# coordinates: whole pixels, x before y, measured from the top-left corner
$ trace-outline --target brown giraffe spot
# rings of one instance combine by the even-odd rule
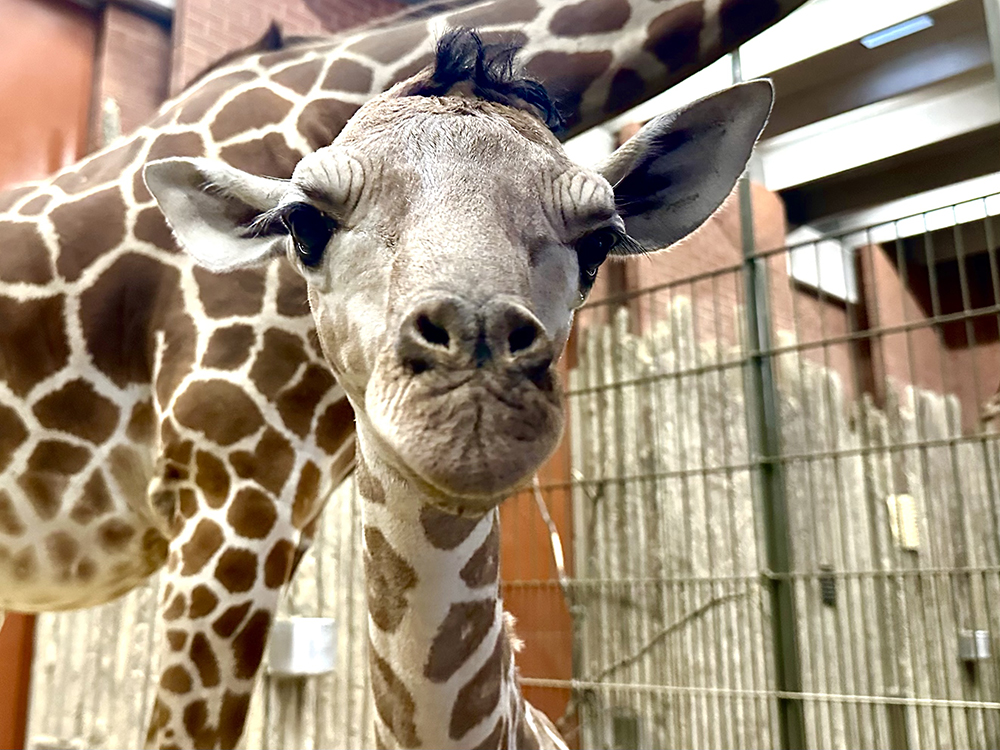
[[[165,620],[172,621],[181,617],[185,612],[187,608],[186,603],[186,596],[182,593],[177,593],[169,606],[164,611],[162,616]]]
[[[237,85],[253,80],[257,77],[257,73],[247,70],[240,70],[203,83],[191,91],[185,100],[180,103],[181,110],[177,120],[178,124],[191,124],[199,122],[222,95],[230,91]]]
[[[453,707],[449,727],[449,736],[457,741],[492,712],[499,700],[503,666],[502,659],[503,652],[502,641],[507,637],[502,628],[491,656],[459,691]]]
[[[36,187],[29,185],[26,185],[8,189],[0,192],[0,213],[5,212],[12,208],[16,202],[33,191]]]
[[[87,582],[93,579],[97,572],[97,566],[94,560],[88,557],[84,557],[78,561],[76,568],[76,578],[82,582]]]
[[[299,274],[295,272],[286,260],[282,259],[278,265],[278,288],[276,298],[276,309],[279,315],[290,317],[302,317],[311,314],[307,298],[307,287],[305,281]]]
[[[107,484],[100,469],[95,469],[87,481],[80,496],[70,511],[70,517],[76,522],[82,525],[87,525],[96,518],[112,510],[113,502]]]
[[[731,48],[747,40],[746,29],[760,29],[771,23],[781,15],[782,10],[780,0],[723,0],[718,11],[719,23],[721,31],[721,46]]]
[[[494,519],[491,529],[483,543],[473,554],[462,568],[460,575],[464,582],[471,588],[477,588],[497,583],[499,567],[499,528],[496,520]]]
[[[584,94],[598,77],[608,70],[613,60],[613,55],[609,50],[590,52],[574,52],[544,51],[534,56],[525,66],[529,74],[544,77],[549,88],[557,97],[561,111],[566,118],[567,124],[571,125],[579,119],[579,106]]]
[[[164,589],[161,604],[165,604],[171,597],[174,591],[174,587],[173,583],[168,581]]]
[[[506,740],[506,718],[502,715],[498,719],[493,729],[487,737],[482,742],[475,746],[475,750],[494,750],[497,748],[505,748],[509,746]],[[526,750],[527,746],[519,744],[516,747],[520,750]]]
[[[239,143],[228,146],[220,150],[220,158],[236,168],[264,176],[287,179],[304,154],[288,145],[283,135],[272,131],[261,138],[244,143]]]
[[[366,526],[364,530],[366,583],[369,613],[375,625],[385,632],[394,632],[401,622],[408,608],[407,591],[415,586],[417,582],[416,572],[391,546],[381,531],[377,527]]]
[[[257,571],[257,557],[253,552],[241,549],[227,549],[221,555],[215,570],[215,576],[229,592],[234,593],[248,591],[253,585],[256,579]]]
[[[39,441],[29,458],[26,472],[18,478],[18,482],[28,495],[30,500],[40,518],[47,520],[52,518],[58,511],[62,503],[62,495],[71,477],[81,471],[90,458],[90,451],[82,447],[54,440]]]
[[[202,367],[229,370],[236,369],[248,359],[250,351],[256,340],[255,332],[251,326],[243,324],[239,324],[218,329],[212,334],[202,361]]]
[[[9,535],[16,536],[22,534],[26,528],[22,520],[19,516],[13,503],[8,493],[0,488],[0,531],[4,532]]]
[[[199,632],[193,636],[189,653],[192,661],[198,673],[201,682],[204,687],[212,687],[218,684],[220,680],[219,665],[208,639],[203,633]]]
[[[16,449],[24,442],[28,434],[27,430],[17,412],[13,409],[4,405],[0,404],[0,473],[8,466]]]
[[[116,552],[122,550],[135,535],[136,531],[133,526],[119,519],[112,518],[102,523],[97,530],[98,545],[107,552]]]
[[[168,157],[185,156],[191,157],[204,156],[205,148],[201,136],[194,132],[162,134],[161,133],[151,145],[145,160],[147,162]],[[137,169],[133,177],[133,192],[134,200],[139,203],[144,203],[152,200],[152,196],[149,192],[144,183],[141,169]]]
[[[505,25],[517,22],[527,22],[533,20],[541,10],[537,0],[504,0],[503,4],[489,4],[460,11],[448,17],[448,25],[452,27],[461,26],[477,27],[478,26]]]
[[[243,478],[253,478],[260,486],[276,495],[280,493],[294,465],[295,455],[294,449],[287,439],[271,427],[266,427],[253,453],[242,451],[235,452],[230,455],[230,461],[238,475]]]
[[[145,569],[149,574],[159,569],[167,559],[169,550],[169,545],[165,537],[156,528],[148,528],[143,534],[141,545],[142,549],[142,559],[146,562]]]
[[[318,404],[327,393],[335,387],[336,380],[327,366],[314,364],[308,366],[298,383],[282,392],[275,401],[278,411],[287,427],[293,432],[303,438],[308,434],[312,425],[314,412]]]
[[[277,513],[273,499],[262,492],[251,487],[247,487],[240,490],[232,501],[227,513],[227,520],[237,534],[245,538],[260,539],[266,537],[273,527],[277,519]]]
[[[158,732],[169,724],[171,716],[171,710],[157,697],[152,710],[149,727],[147,732],[146,743],[147,748],[153,745]]]
[[[69,533],[62,531],[50,533],[45,539],[45,546],[49,559],[62,575],[68,576],[68,570],[79,554],[80,548],[79,542]]]
[[[184,649],[188,635],[186,631],[169,629],[166,632],[166,637],[172,651],[180,651]]]
[[[654,18],[649,24],[647,31],[647,40],[643,45],[645,49],[653,54],[672,72],[694,62],[697,58],[700,47],[699,41],[704,22],[704,3],[700,0],[693,1],[675,7]]]
[[[318,149],[329,145],[351,117],[359,109],[359,105],[330,98],[314,100],[304,107],[297,120],[297,129],[313,149]]]
[[[621,68],[614,75],[611,82],[609,93],[604,105],[604,111],[616,114],[633,106],[641,100],[646,88],[646,84],[640,73],[630,68]]]
[[[370,91],[373,79],[373,73],[371,68],[349,59],[339,58],[332,62],[321,85],[323,90],[349,92],[366,93]]]
[[[11,558],[12,572],[15,579],[22,580],[28,580],[34,577],[37,571],[37,559],[33,547],[26,547]]]
[[[549,30],[556,36],[578,37],[617,31],[624,26],[632,15],[632,9],[627,0],[582,0],[584,1],[561,6],[549,22]]]
[[[301,95],[307,94],[318,79],[324,61],[321,57],[291,66],[271,75],[271,80]]]
[[[347,441],[351,439],[355,431],[354,411],[346,398],[341,398],[328,406],[318,419],[315,432],[317,444],[320,448],[329,454],[334,454],[340,450]]]
[[[280,539],[272,548],[264,561],[264,577],[265,585],[269,588],[280,588],[290,577],[290,567],[295,549],[291,542],[285,539]]]
[[[429,41],[429,34],[426,22],[420,21],[393,28],[391,27],[377,33],[367,35],[347,48],[350,51],[370,58],[384,64],[389,64],[407,55],[425,41]]]
[[[248,613],[252,603],[247,602],[243,604],[230,607],[218,618],[213,623],[212,628],[215,633],[223,638],[228,638],[233,635]]]
[[[269,399],[273,398],[292,378],[303,364],[308,361],[301,339],[297,336],[279,329],[268,329],[263,336],[263,345],[249,373],[250,378],[261,393]]]
[[[301,470],[292,509],[292,523],[295,528],[301,528],[313,518],[315,513],[315,506],[318,496],[321,473],[317,466],[313,462],[306,460]]]
[[[378,655],[369,640],[369,656],[371,687],[376,708],[382,720],[396,739],[398,743],[405,747],[418,747],[420,743],[414,722],[415,706],[413,698],[402,681],[394,672],[389,664]]]
[[[177,502],[177,507],[184,518],[191,518],[198,512],[198,504],[197,497],[193,490],[186,488],[181,488],[176,492]]]
[[[200,572],[221,546],[224,540],[224,536],[221,528],[217,523],[209,519],[200,519],[191,537],[181,548],[181,553],[183,560],[182,576],[189,576]]]
[[[120,190],[115,186],[56,207],[48,213],[59,241],[60,248],[56,263],[57,272],[66,280],[75,281],[93,261],[118,245],[125,236],[125,220],[126,206]],[[101,221],[93,221],[93,216],[101,216]]]
[[[68,194],[74,194],[91,189],[99,185],[116,180],[128,164],[134,160],[143,144],[143,138],[134,138],[117,148],[98,154],[73,170],[62,174],[52,182]]]
[[[232,644],[233,654],[235,661],[235,675],[242,679],[250,679],[255,676],[262,659],[270,626],[271,616],[267,610],[257,610],[251,616],[235,637]]]
[[[169,251],[177,251],[177,245],[172,232],[158,207],[152,206],[141,210],[135,220],[133,236],[138,240],[152,244],[157,247]]]
[[[446,682],[472,655],[489,632],[495,618],[496,602],[490,599],[456,602],[450,606],[449,611],[432,643],[424,670],[424,675],[433,682]]]
[[[358,452],[356,457],[355,480],[358,492],[364,499],[377,504],[384,504],[386,500],[385,490],[382,484],[371,472],[361,452]]]
[[[306,338],[309,345],[318,358],[325,361],[327,359],[315,328],[308,330]]]
[[[250,694],[235,694],[228,691],[224,693],[221,705],[219,723],[219,732],[220,746],[222,750],[231,750],[236,747],[242,733],[248,710],[250,698]]]
[[[456,548],[469,536],[481,519],[458,516],[426,505],[421,508],[420,521],[428,540],[438,549],[449,550]]]
[[[13,283],[44,284],[50,282],[53,277],[53,270],[47,247],[35,223],[23,222],[0,221],[0,248],[4,248],[6,252],[0,253],[0,280]],[[16,248],[16,252],[11,251]]]
[[[23,216],[36,216],[41,214],[52,200],[52,196],[48,194],[40,194],[28,201],[19,209],[18,213]]]
[[[209,439],[222,446],[227,446],[256,432],[263,424],[263,418],[257,406],[241,388],[223,380],[210,380],[194,383],[177,398],[173,412],[179,423],[203,434]]]
[[[262,311],[265,288],[265,276],[257,269],[243,269],[224,274],[217,274],[200,267],[194,267],[193,274],[198,286],[199,296],[207,315],[212,318],[224,318],[236,315],[247,316],[257,315]]]
[[[133,408],[126,429],[126,434],[129,439],[140,444],[150,444],[154,441],[156,426],[154,409],[151,401],[143,401],[138,403]]]
[[[112,476],[126,497],[143,497],[147,491],[149,479],[149,456],[147,451],[144,455],[127,446],[119,445],[110,451],[108,462],[110,466]]]
[[[218,597],[205,585],[199,584],[192,590],[191,595],[190,607],[188,614],[191,619],[197,619],[212,613],[218,604]]]
[[[23,397],[38,383],[66,366],[69,356],[69,347],[63,321],[65,299],[62,295],[20,302],[0,295],[0,351],[18,353],[16,360],[6,357],[0,358],[0,381],[5,381],[14,394]]]
[[[162,688],[172,693],[179,694],[185,694],[191,691],[192,685],[192,680],[190,675],[185,668],[179,665],[174,665],[169,667],[162,673],[160,683]]]
[[[196,483],[203,493],[208,505],[213,508],[220,508],[225,504],[230,488],[230,477],[225,465],[219,458],[212,454],[204,451],[199,451],[196,455]]]
[[[119,409],[112,401],[97,393],[92,384],[80,378],[69,382],[58,390],[46,395],[35,404],[33,410],[40,423],[45,427],[66,432],[96,444],[101,444],[109,438],[117,426],[119,415]]]
[[[215,117],[210,127],[211,135],[216,142],[224,141],[248,130],[261,128],[281,122],[292,108],[292,103],[268,88],[258,87],[240,93],[227,103]]]
[[[211,728],[206,726],[208,718],[208,710],[207,703],[203,698],[185,705],[182,715],[184,727],[193,744],[193,748],[209,750],[215,747],[216,734]]]
[[[389,85],[393,85],[408,79],[419,73],[434,63],[435,59],[435,53],[429,52],[425,54],[393,71],[389,79]]]

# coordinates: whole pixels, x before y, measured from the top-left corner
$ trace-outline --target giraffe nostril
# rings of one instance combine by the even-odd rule
[[[508,343],[510,354],[516,354],[529,348],[535,341],[537,337],[537,328],[531,324],[525,324],[515,328],[508,336]]]
[[[416,321],[416,328],[418,333],[425,342],[434,345],[444,347],[448,347],[450,342],[450,337],[448,331],[443,327],[435,323],[426,315],[420,315]]]

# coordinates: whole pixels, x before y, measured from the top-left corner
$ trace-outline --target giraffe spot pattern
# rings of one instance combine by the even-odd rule
[[[494,651],[482,666],[459,691],[453,707],[449,724],[449,736],[454,740],[458,740],[492,712],[499,700],[500,694],[503,650],[502,642],[507,636],[501,628]]]
[[[0,295],[0,320],[4,321],[0,329],[0,351],[15,351],[19,353],[16,361],[6,358],[0,359],[0,380],[4,381],[15,395],[23,397],[39,382],[65,367],[69,358],[69,346],[63,323],[65,298],[63,294],[50,297],[18,301]]]
[[[97,570],[97,566],[95,561],[88,557],[83,557],[77,562],[76,569],[76,576],[78,580],[84,583],[91,581],[96,576]]]
[[[608,96],[604,104],[604,110],[609,113],[617,114],[640,102],[646,89],[646,83],[640,73],[633,69],[624,67],[616,71],[612,79]]]
[[[454,549],[464,541],[479,523],[480,519],[454,515],[425,504],[420,510],[420,522],[426,537],[436,548],[446,550]]]
[[[721,45],[727,48],[735,46],[747,40],[746,29],[759,29],[769,24],[781,15],[781,3],[777,0],[751,0],[723,0],[718,12],[721,32]]]
[[[224,463],[213,454],[203,451],[198,451],[195,458],[196,470],[196,482],[210,508],[219,508],[224,505],[229,494],[230,486],[230,477]]]
[[[267,536],[273,527],[277,519],[277,513],[274,502],[269,496],[260,491],[253,488],[248,487],[240,490],[232,501],[227,513],[227,520],[235,532],[242,537],[254,539],[261,539]]]
[[[292,507],[292,523],[295,528],[301,528],[313,518],[315,517],[316,503],[319,498],[319,485],[321,477],[320,470],[313,462],[307,460],[302,467]]]
[[[62,579],[68,578],[71,566],[78,556],[80,549],[79,543],[75,537],[64,531],[56,531],[45,537],[45,549],[50,561],[57,572],[57,576]]]
[[[207,316],[217,319],[236,315],[245,316],[259,315],[262,310],[265,290],[265,277],[258,269],[242,269],[223,274],[216,274],[197,265],[192,271],[198,288],[199,296]]]
[[[166,636],[169,646],[172,651],[178,652],[184,649],[187,641],[188,633],[182,630],[168,629],[166,632]]]
[[[144,143],[144,138],[136,137],[118,147],[95,156],[72,171],[66,172],[57,177],[52,183],[70,195],[116,180],[124,169],[135,159]]]
[[[47,428],[63,431],[96,444],[101,444],[109,438],[117,426],[119,417],[119,408],[110,400],[97,393],[92,384],[81,379],[77,379],[68,382],[58,390],[48,394],[36,403],[33,410],[40,423]]]
[[[280,493],[294,466],[295,452],[289,441],[271,427],[266,427],[253,453],[245,451],[234,451],[229,457],[231,465],[241,478],[253,478],[260,486],[276,495]]]
[[[507,740],[506,721],[505,717],[501,716],[497,721],[494,727],[484,740],[475,747],[475,750],[494,750],[497,748],[508,748]],[[515,746],[520,750],[527,750],[528,745],[519,744]]]
[[[540,11],[540,6],[536,0],[506,0],[501,4],[487,4],[481,7],[472,8],[460,11],[449,17],[449,26],[467,26],[471,27],[497,25],[532,21]]]
[[[366,574],[367,600],[370,617],[377,627],[386,632],[394,632],[401,622],[408,607],[407,592],[417,584],[417,576],[415,570],[393,549],[381,531],[375,527],[366,526],[364,530],[365,546],[364,558]]]
[[[70,518],[82,525],[87,525],[99,516],[111,511],[113,503],[106,481],[100,469],[95,469],[87,481],[80,496],[70,511]]]
[[[177,593],[169,606],[163,612],[163,618],[168,621],[173,621],[180,618],[185,612],[187,608],[185,595],[182,593]]]
[[[284,423],[292,432],[304,438],[310,431],[315,410],[321,400],[336,384],[335,378],[327,367],[314,364],[309,365],[298,383],[284,391],[275,399],[275,403]]]
[[[12,572],[15,579],[24,581],[33,579],[37,571],[38,564],[34,549],[31,547],[26,547],[11,558]]]
[[[199,584],[191,592],[190,606],[188,614],[191,619],[198,619],[206,616],[215,610],[219,602],[218,597],[205,585]]]
[[[384,504],[386,500],[385,491],[383,486],[379,480],[372,474],[362,454],[358,452],[356,457],[355,480],[359,495],[370,502],[380,504]]]
[[[278,286],[275,303],[276,309],[279,315],[295,318],[304,317],[311,314],[307,299],[307,288],[305,280],[294,270],[284,257],[278,263]]]
[[[158,206],[150,206],[140,211],[136,218],[132,236],[139,241],[147,242],[163,250],[174,252],[178,252],[178,246],[174,239],[174,236]]]
[[[48,520],[54,517],[62,505],[62,498],[71,478],[82,470],[91,457],[90,451],[83,447],[56,440],[43,440],[38,443],[28,459],[26,470],[18,479],[18,483],[25,491],[38,516],[44,520]]]
[[[366,93],[370,91],[373,80],[373,73],[371,68],[351,59],[339,58],[332,62],[322,83],[321,88],[328,91],[336,91]]]
[[[244,323],[218,329],[214,332],[209,340],[202,362],[202,367],[226,370],[234,370],[246,362],[250,355],[250,351],[255,342],[256,337],[252,327]]]
[[[194,132],[160,134],[151,144],[146,157],[146,162],[169,157],[183,156],[188,157],[205,156],[205,147],[201,136]],[[138,169],[133,177],[133,192],[134,200],[139,203],[145,203],[153,199],[143,181],[142,170]]]
[[[271,132],[261,138],[245,143],[237,143],[221,149],[220,154],[222,160],[237,168],[264,176],[287,180],[304,154],[290,147],[280,133]]]
[[[359,109],[359,105],[330,98],[316,99],[305,106],[300,114],[296,124],[297,129],[313,149],[317,149],[330,145],[347,122],[355,113]]]
[[[446,682],[470,657],[488,634],[496,616],[496,602],[491,599],[477,600],[453,603],[450,608],[432,643],[424,669],[424,676],[433,682]]]
[[[0,473],[8,466],[13,456],[14,451],[21,445],[28,436],[28,432],[20,417],[14,409],[0,404]],[[3,373],[3,364],[0,364],[0,377]]]
[[[40,194],[25,203],[18,211],[19,215],[24,216],[36,216],[42,213],[52,201],[52,196],[48,194]]]
[[[181,546],[181,553],[183,564],[180,575],[187,576],[194,575],[201,571],[222,545],[224,538],[222,530],[217,523],[209,519],[201,519],[198,523],[189,540]]]
[[[177,119],[178,124],[186,125],[199,122],[213,105],[217,102],[221,95],[238,85],[253,80],[258,76],[254,71],[241,70],[224,75],[201,84],[191,91],[187,98],[181,105],[180,113]]]
[[[420,56],[414,60],[393,71],[389,79],[389,85],[393,85],[409,79],[434,63],[435,57],[434,52],[429,52]],[[518,32],[511,32],[511,36],[516,36]],[[483,42],[488,43],[484,37]],[[516,43],[512,38],[511,43]],[[481,33],[481,37],[486,36]]]
[[[123,550],[136,534],[136,529],[131,525],[119,519],[112,518],[100,525],[97,530],[98,545],[107,552],[111,553]]]
[[[217,142],[223,141],[250,130],[261,128],[281,122],[291,109],[292,103],[268,88],[258,87],[241,92],[225,105],[212,120],[210,131],[213,139]]]
[[[241,549],[227,549],[221,555],[215,570],[215,577],[231,593],[246,592],[252,587],[256,579],[256,573],[257,559],[255,553]]]
[[[642,47],[654,55],[673,73],[696,60],[700,45],[700,37],[704,22],[704,4],[699,0],[692,1],[675,7],[654,18],[649,24],[647,31],[647,40]]]
[[[270,626],[271,616],[267,610],[258,610],[252,614],[243,627],[233,639],[232,648],[235,665],[234,673],[237,677],[243,679],[250,679],[255,676],[262,659]]]
[[[251,602],[247,602],[243,604],[231,606],[218,618],[213,623],[212,628],[215,633],[223,638],[229,638],[234,634],[248,613],[251,606]]]
[[[0,212],[5,212],[12,208],[20,199],[29,194],[35,189],[32,185],[25,185],[8,189],[4,191],[0,192]]]
[[[56,261],[56,269],[65,280],[74,281],[97,259],[118,245],[125,236],[125,224],[126,206],[120,190],[115,186],[53,208],[48,215],[53,224],[59,243],[59,251]],[[92,221],[93,216],[101,216],[101,221]]]
[[[184,667],[179,665],[174,665],[167,668],[161,675],[160,686],[169,692],[177,694],[186,694],[192,689],[192,679],[190,675]]]
[[[219,729],[220,746],[222,750],[231,750],[236,747],[242,733],[248,711],[250,699],[250,693],[236,694],[227,690],[223,696],[220,712]]]
[[[42,284],[50,282],[53,278],[54,274],[47,247],[39,231],[34,223],[22,222],[0,221],[0,248],[17,248],[17,252],[0,252],[0,280],[13,283]]]
[[[207,703],[203,698],[185,705],[182,715],[183,725],[195,748],[213,748],[215,744],[215,734],[207,724],[208,718],[208,710]]]
[[[429,34],[426,24],[421,21],[391,28],[375,33],[367,35],[347,48],[351,52],[368,57],[383,64],[389,64],[407,55],[422,43],[429,40]]]
[[[191,518],[198,513],[198,506],[197,497],[193,490],[186,488],[180,488],[176,493],[177,503],[177,507],[184,519]],[[175,533],[180,533],[178,528]]]
[[[151,401],[146,400],[138,403],[133,407],[126,429],[126,436],[132,441],[146,445],[151,444],[155,436],[156,425],[154,409]]]
[[[108,463],[112,476],[123,494],[127,497],[143,497],[147,491],[149,479],[148,452],[143,455],[130,447],[123,445],[118,445],[111,450],[108,456]]]
[[[470,557],[460,572],[460,576],[467,586],[473,589],[496,584],[498,579],[500,546],[499,541],[499,528],[495,517],[490,531],[479,548]]]
[[[8,493],[0,488],[0,531],[12,536],[16,536],[22,534],[26,528],[15,507]]]
[[[291,66],[271,75],[271,80],[301,95],[307,94],[318,79],[324,62],[321,57]]]
[[[415,706],[413,698],[400,678],[395,674],[390,665],[377,654],[369,641],[369,655],[371,687],[376,708],[383,722],[396,739],[397,743],[405,747],[418,747],[420,743],[414,720]]]
[[[335,454],[349,440],[353,437],[355,430],[355,418],[353,410],[347,398],[342,398],[330,404],[318,418],[315,431],[317,445],[328,454]]]
[[[153,742],[159,731],[166,727],[169,723],[171,718],[171,712],[168,706],[157,696],[151,714],[150,723],[147,731],[146,746],[152,746]]]
[[[589,88],[611,65],[614,55],[608,50],[589,52],[574,52],[544,51],[536,55],[527,62],[525,68],[529,74],[543,78],[552,91],[567,92],[559,98],[559,107],[566,120],[568,126],[572,126],[579,118],[579,108],[583,95]]]
[[[297,336],[279,329],[268,329],[263,336],[263,345],[248,375],[262,395],[271,400],[285,386],[290,382],[302,365],[308,361],[301,339]]]
[[[218,445],[227,446],[258,431],[263,425],[263,418],[258,407],[248,395],[238,386],[222,380],[208,380],[194,383],[177,398],[172,412],[180,424],[203,434]]]
[[[285,539],[277,541],[268,554],[264,563],[264,579],[266,587],[274,589],[283,585],[290,577],[292,560],[295,549],[291,542]]]
[[[211,645],[204,633],[198,632],[192,638],[189,655],[199,676],[201,683],[204,687],[212,687],[219,684],[220,680],[219,664]]]

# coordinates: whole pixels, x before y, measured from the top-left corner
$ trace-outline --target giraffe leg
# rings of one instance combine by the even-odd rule
[[[288,508],[254,487],[234,490],[220,510],[205,507],[187,519],[171,546],[166,587],[158,610],[163,624],[160,648],[160,678],[146,742],[148,748],[234,748],[242,735],[252,690],[262,659],[282,587],[289,578],[297,534],[293,529]]]

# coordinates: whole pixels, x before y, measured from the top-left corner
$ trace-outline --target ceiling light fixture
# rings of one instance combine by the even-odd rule
[[[933,26],[934,22],[932,17],[925,14],[910,19],[865,36],[861,38],[861,44],[868,49],[872,49],[913,34]]]

